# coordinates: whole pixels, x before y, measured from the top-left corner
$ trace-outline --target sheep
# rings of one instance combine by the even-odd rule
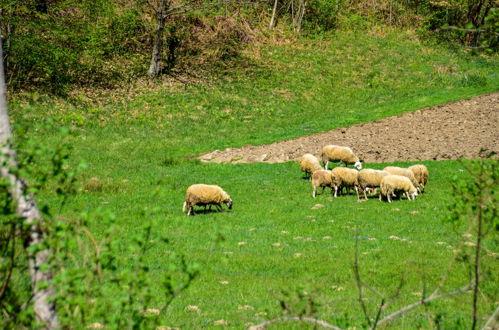
[[[409,178],[405,176],[397,175],[391,175],[384,176],[381,181],[381,192],[379,198],[380,201],[382,201],[385,195],[389,203],[392,203],[391,196],[399,192],[404,192],[409,200],[413,200],[417,198],[418,193],[415,187]]]
[[[307,153],[302,156],[299,161],[301,171],[305,172],[305,176],[310,178],[314,171],[321,170],[322,168],[318,159],[318,158],[313,155],[309,153]]]
[[[371,188],[374,189],[380,187],[382,178],[390,174],[389,172],[383,170],[367,169],[361,169],[358,174],[358,179],[359,187],[364,193],[365,200],[368,200],[367,195],[367,190]]]
[[[332,191],[333,189],[332,184],[332,180],[331,171],[327,170],[321,170],[323,169],[313,172],[311,181],[313,189],[312,196],[314,199],[316,195],[317,187],[323,187],[323,192],[325,187],[330,187]]]
[[[322,160],[325,165],[324,167],[327,171],[329,162],[341,162],[346,165],[350,164],[354,164],[354,167],[359,170],[363,167],[359,159],[353,152],[349,147],[340,146],[332,145],[325,145],[322,150]]]
[[[407,177],[416,188],[420,193],[419,184],[414,175],[413,171],[407,168],[404,168],[392,166],[384,167],[384,171],[386,171],[394,175],[399,175]]]
[[[344,167],[335,167],[331,172],[332,181],[332,185],[334,188],[334,197],[337,197],[338,188],[346,187],[347,188],[353,187],[357,194],[357,198],[359,201],[359,195],[358,186],[359,188],[358,179],[358,172],[357,170]]]
[[[418,183],[420,188],[420,192],[421,192],[425,189],[424,188],[428,182],[429,174],[428,170],[426,166],[422,164],[416,164],[409,167],[409,168],[413,173]]]
[[[188,209],[187,216],[194,214],[193,206],[197,205],[200,206],[205,206],[205,210],[207,205],[215,205],[218,210],[222,210],[221,204],[226,204],[230,210],[232,208],[233,202],[229,195],[220,187],[217,185],[194,184],[187,188],[186,196],[182,211],[184,212]]]

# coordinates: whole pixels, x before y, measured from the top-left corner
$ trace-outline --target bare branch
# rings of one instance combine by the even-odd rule
[[[368,326],[369,325],[373,324],[369,316],[366,305],[364,301],[363,294],[363,284],[361,280],[359,268],[358,256],[359,246],[358,248],[359,243],[358,234],[356,236],[354,259],[353,269],[358,290],[359,297],[358,299],[365,317],[367,322],[368,322]]]
[[[435,300],[457,295],[467,291],[473,286],[472,281],[466,285],[460,288],[450,292],[443,293],[438,295],[437,292],[438,288],[427,298],[422,299],[419,301],[410,305],[408,305],[390,314],[378,322],[377,322],[376,326],[378,326],[388,322],[407,312],[420,306],[428,303]]]
[[[499,35],[499,33],[494,31],[490,29],[478,29],[462,28],[455,26],[446,26],[448,27],[443,27],[439,29],[436,30],[453,30],[467,32],[489,32],[496,35]]]
[[[325,328],[331,329],[342,330],[342,329],[336,326],[330,324],[322,320],[317,319],[308,317],[299,317],[295,316],[297,317],[287,317],[271,319],[256,325],[250,327],[249,330],[255,330],[264,329],[269,325],[273,323],[288,322],[293,321],[313,323],[321,326]]]
[[[499,307],[497,307],[493,314],[490,317],[486,323],[483,327],[482,330],[484,330],[488,329],[488,328],[493,326],[496,322],[497,317],[499,313]]]
[[[381,313],[385,306],[385,300],[384,297],[381,301],[380,306],[379,304],[378,312],[377,312],[373,327],[372,328],[373,330],[376,329],[379,319],[381,315]]]

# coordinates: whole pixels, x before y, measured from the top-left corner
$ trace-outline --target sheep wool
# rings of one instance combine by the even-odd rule
[[[301,171],[304,172],[307,177],[311,177],[312,173],[313,173],[318,170],[322,169],[322,168],[318,159],[318,158],[313,155],[309,153],[307,153],[302,156],[299,161]]]
[[[364,193],[365,200],[367,200],[367,190],[370,188],[379,188],[381,185],[381,180],[386,176],[390,174],[389,172],[383,170],[367,169],[363,169],[359,171],[358,176],[359,187]]]
[[[404,176],[408,178],[416,188],[420,191],[419,186],[419,184],[414,175],[413,171],[407,168],[404,168],[392,166],[384,167],[384,171],[386,171],[390,173],[390,174]]]
[[[222,209],[221,204],[226,204],[230,210],[232,207],[232,200],[228,194],[220,187],[217,185],[196,184],[189,186],[186,192],[186,196],[185,201],[183,205],[183,213],[188,209],[187,216],[194,214],[193,206],[200,206],[215,205],[219,211]]]
[[[357,198],[359,201],[359,193],[358,172],[357,170],[344,167],[335,167],[331,172],[332,181],[332,185],[334,188],[334,197],[337,197],[338,190],[344,187],[349,188],[353,187],[357,194]]]
[[[409,168],[413,173],[421,189],[421,192],[427,184],[428,182],[429,176],[429,172],[426,166],[422,164],[416,164],[409,167]]]
[[[381,185],[381,192],[379,198],[381,202],[385,196],[390,204],[392,201],[391,196],[401,192],[406,194],[408,200],[415,200],[418,194],[416,189],[410,179],[405,176],[397,175],[391,175],[391,174],[382,178]]]
[[[327,170],[321,170],[323,169],[313,172],[311,181],[313,189],[312,196],[314,198],[315,198],[317,189],[319,187],[323,187],[323,192],[325,187],[329,187],[333,190],[332,184],[332,180],[331,171]]]
[[[359,170],[363,167],[360,161],[358,156],[355,155],[351,148],[343,146],[331,145],[325,145],[322,150],[322,161],[324,162],[326,171],[328,168],[329,162],[340,162],[346,165],[353,164]]]

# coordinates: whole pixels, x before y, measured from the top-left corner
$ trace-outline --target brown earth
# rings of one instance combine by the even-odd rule
[[[386,118],[376,121],[333,130],[289,140],[258,146],[247,146],[240,148],[229,148],[223,151],[217,150],[199,156],[200,160],[206,162],[221,162],[242,163],[259,162],[276,163],[296,160],[305,153],[311,153],[319,156],[323,146],[327,144],[350,146],[363,161],[373,163],[399,161],[443,160],[463,158],[478,158],[481,148],[499,153],[499,92],[494,93],[437,106],[430,107],[401,115]]]

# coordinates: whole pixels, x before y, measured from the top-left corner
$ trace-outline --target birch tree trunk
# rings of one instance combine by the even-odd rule
[[[10,184],[9,192],[12,199],[17,203],[17,213],[26,223],[31,225],[29,236],[25,244],[25,248],[28,249],[36,245],[38,246],[42,245],[44,238],[38,222],[43,220],[32,195],[28,195],[25,183],[10,170],[17,167],[15,150],[12,149],[9,141],[12,136],[7,109],[5,76],[4,72],[1,30],[0,31],[0,146],[1,150],[0,159],[2,166],[0,170],[0,175],[8,180]],[[51,271],[42,270],[40,266],[47,262],[50,252],[48,249],[41,249],[29,255],[29,269],[31,278],[32,294],[32,299],[35,313],[38,322],[42,323],[45,329],[54,329],[59,328],[59,324],[54,303],[49,301],[54,294],[54,289],[50,281],[52,277]]]
[[[275,24],[275,20],[277,9],[278,0],[275,0],[274,2],[272,14],[271,21],[270,19],[269,29],[273,29],[273,28]]]
[[[166,13],[170,5],[169,0],[160,0],[159,7],[156,11],[157,21],[157,27],[154,40],[153,47],[151,62],[148,72],[148,76],[151,78],[155,78],[159,75],[161,62],[161,57],[163,46],[163,36],[165,25]]]

